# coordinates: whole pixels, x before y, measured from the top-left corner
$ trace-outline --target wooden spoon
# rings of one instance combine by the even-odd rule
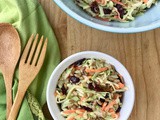
[[[7,111],[7,115],[6,117],[7,119],[12,106],[12,81],[16,65],[20,56],[21,47],[20,40],[18,33],[14,27],[10,24],[6,23],[0,23],[0,70],[1,70],[4,77],[5,84],[6,88],[6,100],[7,106],[6,104]]]

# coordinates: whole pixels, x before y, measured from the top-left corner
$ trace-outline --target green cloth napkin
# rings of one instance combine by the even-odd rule
[[[43,67],[39,73],[36,78],[30,86],[22,104],[19,114],[17,118],[19,120],[33,120],[37,119],[41,120],[45,119],[41,109],[41,105],[42,107],[46,101],[46,87],[50,76],[53,70],[59,62],[60,60],[60,55],[59,48],[57,42],[57,41],[51,27],[49,24],[45,14],[40,4],[35,0],[0,0],[0,22],[11,23],[17,30],[20,36],[21,39],[22,51],[31,34],[34,33],[34,34],[39,33],[41,37],[42,34],[43,36],[48,38],[48,46],[46,56]],[[6,101],[5,86],[3,78],[3,76],[0,72],[0,120],[5,120],[6,118]],[[14,78],[13,88],[13,96],[15,97],[18,85],[18,67],[17,67]]]

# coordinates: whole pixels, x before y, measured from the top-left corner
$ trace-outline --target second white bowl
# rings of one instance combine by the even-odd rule
[[[84,51],[86,52],[82,52],[74,54],[70,56],[64,60],[56,67],[51,76],[47,87],[47,102],[49,110],[52,116],[55,120],[65,120],[60,113],[60,111],[57,104],[56,105],[56,100],[54,94],[57,84],[57,82],[60,76],[67,67],[78,60],[82,59],[83,58],[92,58],[103,59],[107,62],[115,66],[116,70],[123,76],[125,83],[125,84],[128,88],[128,90],[124,93],[123,104],[120,113],[120,118],[117,120],[127,120],[129,117],[132,111],[134,103],[135,97],[134,85],[133,84],[132,79],[129,74],[125,67],[117,60],[109,55],[103,53],[91,51]]]

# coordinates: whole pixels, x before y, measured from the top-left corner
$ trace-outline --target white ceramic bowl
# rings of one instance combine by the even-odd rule
[[[116,70],[124,77],[125,84],[128,88],[128,90],[124,93],[123,104],[123,105],[120,112],[120,116],[119,120],[127,120],[132,111],[133,105],[134,105],[135,95],[134,86],[132,80],[132,79],[129,74],[125,67],[117,60],[109,55],[103,53],[91,51],[85,51],[83,52],[77,53],[72,55],[65,59],[56,67],[51,76],[49,80],[49,82],[47,88],[47,102],[49,110],[51,114],[54,119],[55,120],[63,120],[65,119],[61,116],[60,111],[56,102],[54,94],[57,84],[57,82],[60,76],[65,69],[70,65],[76,61],[81,59],[84,58],[95,58],[102,59],[106,60],[106,62],[110,63],[115,66]]]
[[[155,6],[154,6],[148,10],[142,15],[136,18],[134,21],[126,23],[114,22],[108,22],[99,20],[92,17],[85,12],[80,8],[73,2],[75,0],[53,0],[57,5],[69,15],[80,22],[91,27],[101,30],[110,32],[123,33],[132,33],[145,31],[157,28],[158,27],[160,27],[160,2]]]

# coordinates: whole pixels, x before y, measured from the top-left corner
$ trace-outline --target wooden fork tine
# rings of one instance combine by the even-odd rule
[[[28,53],[33,40],[34,36],[33,34],[32,34],[28,41],[26,46],[21,57],[20,63],[25,63],[25,62],[27,58]]]
[[[29,65],[31,62],[31,60],[33,56],[34,52],[35,51],[38,39],[38,36],[40,35],[36,34],[36,36],[31,48],[31,49],[27,62]]]
[[[42,36],[38,44],[37,51],[36,49],[35,55],[33,59],[33,60],[32,64],[35,65],[36,65],[37,60],[42,46],[43,40],[43,36]]]
[[[44,42],[43,48],[42,48],[39,59],[38,60],[37,66],[41,67],[41,66],[43,63],[45,56],[47,48],[48,39],[46,37],[46,40]]]

